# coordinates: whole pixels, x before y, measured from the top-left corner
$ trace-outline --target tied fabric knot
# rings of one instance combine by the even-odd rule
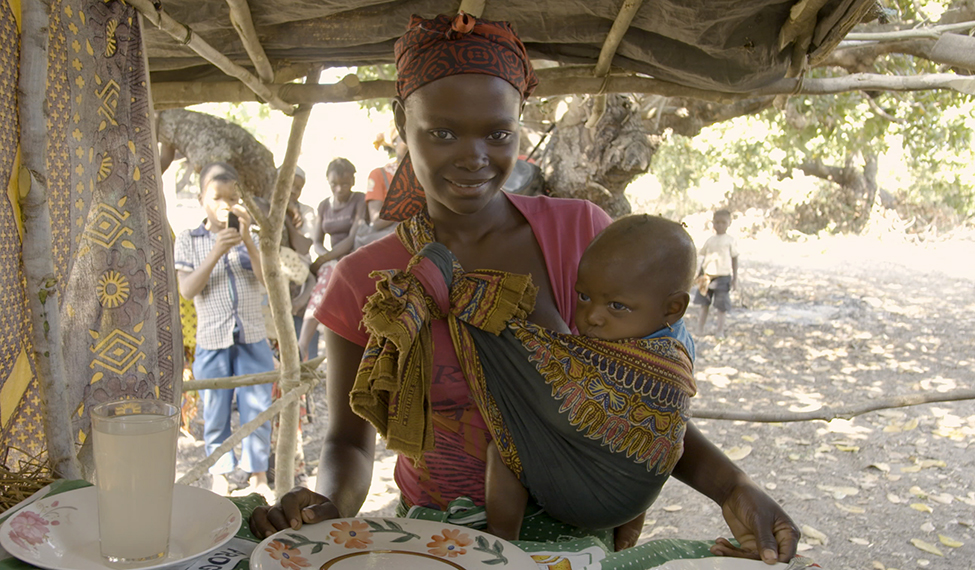
[[[451,23],[451,28],[447,33],[448,39],[456,39],[471,32],[476,24],[476,19],[472,16],[462,11],[460,11],[453,19]]]
[[[463,322],[495,335],[500,334],[511,318],[526,318],[533,308],[537,291],[529,276],[490,270],[465,272],[451,252],[442,243],[414,241],[409,229],[417,224],[402,224],[397,231],[409,251],[414,254],[406,269],[377,271],[370,274],[377,280],[377,291],[368,298],[363,310],[363,324],[370,336],[350,396],[352,410],[371,423],[386,441],[388,449],[405,454],[415,459],[434,447],[433,422],[430,395],[433,359],[432,320],[447,318],[453,330]],[[425,214],[419,225],[428,225],[432,237],[432,226]]]

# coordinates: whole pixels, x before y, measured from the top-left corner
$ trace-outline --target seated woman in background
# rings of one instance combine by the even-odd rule
[[[311,342],[318,324],[313,314],[322,300],[330,276],[338,260],[353,250],[356,230],[361,224],[366,223],[368,215],[365,203],[365,194],[353,191],[356,169],[350,161],[344,158],[336,158],[329,163],[325,174],[333,196],[322,201],[319,205],[316,225],[314,229],[313,246],[317,257],[309,269],[319,277],[307,306],[299,338],[299,349],[304,358],[308,356]],[[324,246],[325,235],[329,236],[330,250]]]

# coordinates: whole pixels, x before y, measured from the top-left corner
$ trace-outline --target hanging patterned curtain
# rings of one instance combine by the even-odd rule
[[[89,428],[87,410],[96,403],[120,397],[156,398],[175,402],[180,392],[182,373],[182,346],[170,236],[157,168],[147,70],[140,21],[135,10],[118,0],[54,0],[51,4],[46,106],[48,126],[46,168],[54,263],[60,297],[64,360],[70,376],[66,381],[76,443],[84,444]],[[9,189],[0,209],[0,385],[1,451],[13,446],[35,456],[44,446],[38,394],[31,360],[30,325],[20,253],[22,231],[17,203],[17,66],[0,65],[0,188]],[[0,0],[0,60],[18,62],[19,0]]]

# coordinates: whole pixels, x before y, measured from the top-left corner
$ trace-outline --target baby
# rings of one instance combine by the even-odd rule
[[[580,260],[576,284],[577,298],[575,324],[581,335],[608,341],[670,337],[682,343],[693,361],[695,345],[682,320],[690,300],[689,292],[696,270],[697,253],[692,239],[680,224],[658,216],[634,215],[618,219],[593,239]],[[505,465],[496,446],[491,446],[488,451],[486,478],[486,504],[488,531],[505,539],[517,539],[528,499],[528,491],[513,472]],[[634,519],[616,528],[616,550],[633,546],[639,537],[645,512]]]

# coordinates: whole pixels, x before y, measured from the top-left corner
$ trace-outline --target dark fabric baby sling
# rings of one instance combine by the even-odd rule
[[[534,305],[536,289],[529,277],[490,270],[465,272],[444,245],[432,241],[433,231],[428,217],[424,213],[400,225],[398,235],[414,256],[406,271],[385,271],[373,273],[381,279],[364,309],[364,324],[371,335],[351,395],[352,408],[376,427],[390,448],[416,457],[433,445],[429,400],[432,343],[429,326],[432,318],[447,318],[458,357],[474,400],[491,429],[505,463],[518,475],[538,503],[560,521],[586,528],[611,528],[629,521],[651,505],[682,454],[689,401],[695,392],[691,360],[682,344],[671,337],[613,342],[548,331],[525,320]]]

